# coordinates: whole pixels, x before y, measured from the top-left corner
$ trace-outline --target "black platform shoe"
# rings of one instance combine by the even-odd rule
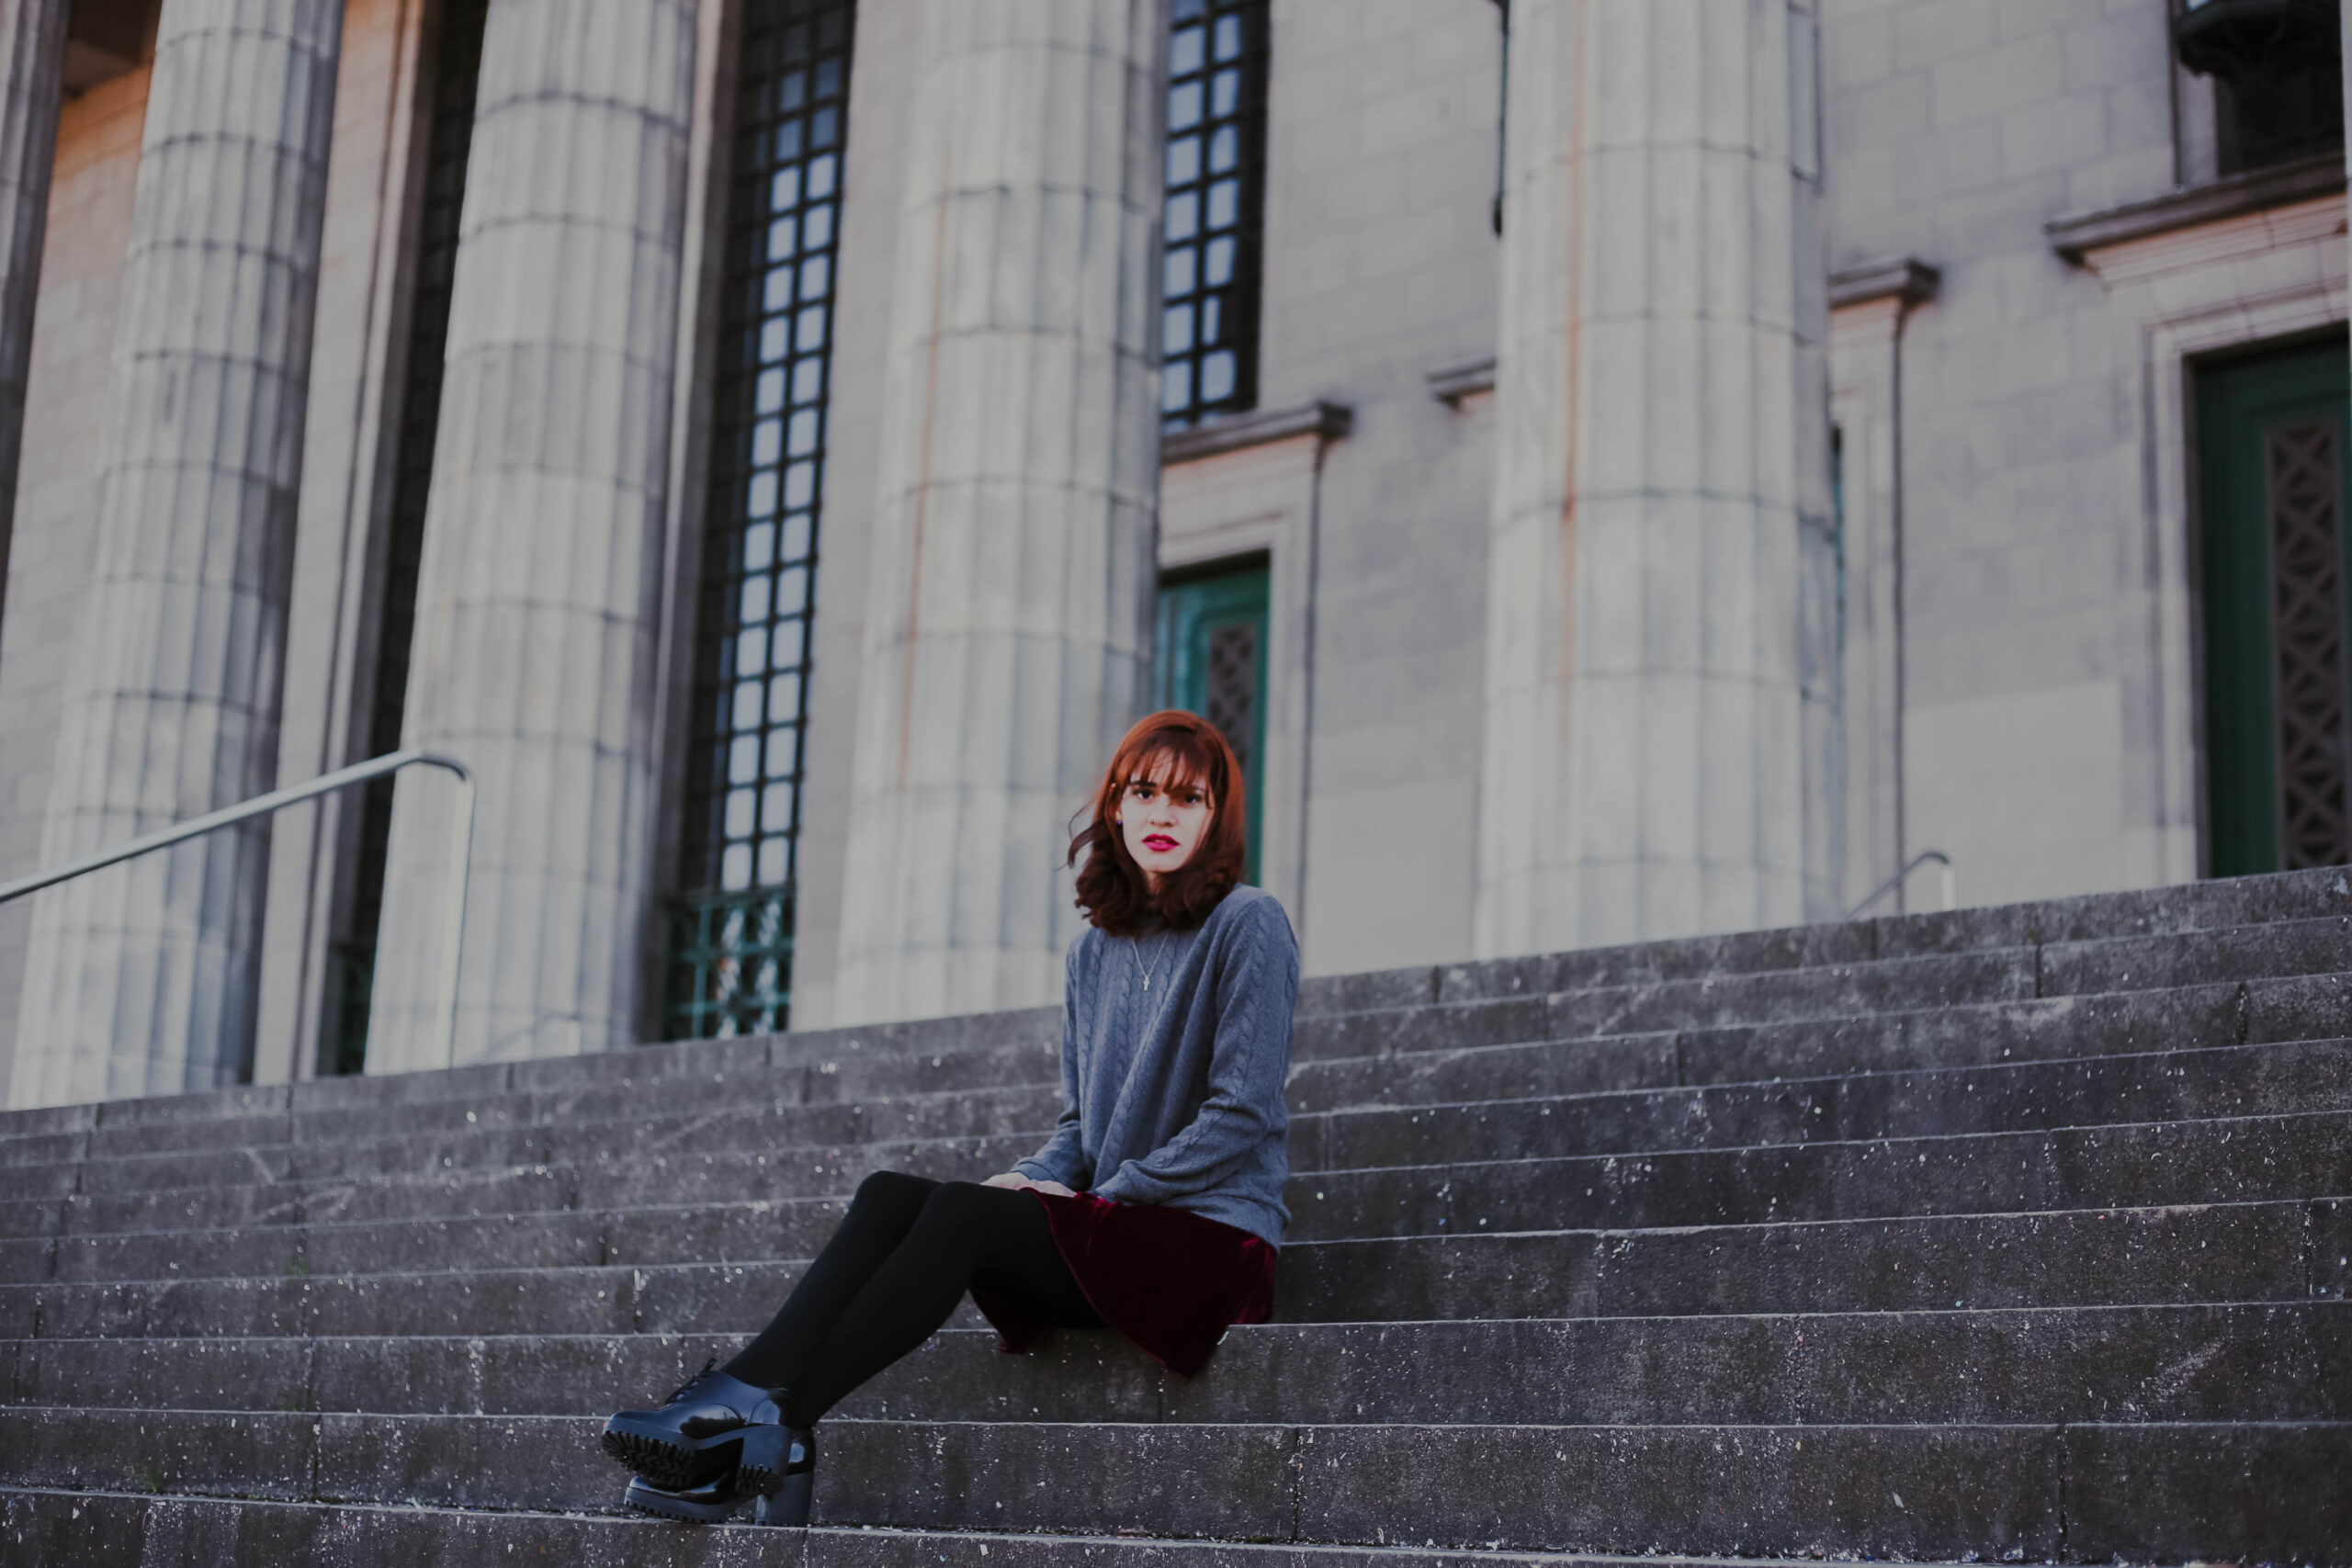
[[[759,1523],[795,1527],[808,1524],[812,1498],[816,1448],[812,1428],[778,1427],[760,1428],[745,1437],[738,1472],[746,1489],[760,1495],[756,1517]]]
[[[748,1433],[764,1428],[781,1432],[781,1412],[775,1394],[715,1370],[715,1358],[700,1373],[675,1391],[659,1410],[620,1412],[612,1416],[601,1438],[607,1454],[662,1491],[682,1494],[697,1493],[727,1480],[741,1461],[739,1452]]]
[[[741,1463],[736,1469],[695,1488],[665,1489],[640,1476],[633,1478],[624,1496],[625,1506],[640,1511],[684,1521],[716,1524],[726,1521],[747,1502],[753,1503],[755,1523],[793,1527],[806,1526],[809,1514],[815,1457],[813,1433],[806,1428],[789,1429],[777,1426],[760,1426],[742,1433]]]

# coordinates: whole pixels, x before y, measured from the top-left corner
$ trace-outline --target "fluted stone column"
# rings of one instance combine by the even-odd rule
[[[1147,693],[1158,480],[1157,342],[1166,0],[923,0],[920,6],[890,341],[840,941],[839,1018],[857,1021],[1038,1004],[1059,996],[1064,945],[1077,927],[1062,859],[1068,822]]]
[[[1793,922],[1828,908],[1835,845],[1835,563],[1829,529],[1825,274],[1817,225],[1819,166],[1815,0],[1516,0],[1512,9],[1476,943],[1483,953],[1502,954]]]
[[[491,0],[464,204],[402,739],[459,757],[478,773],[481,791],[455,1058],[463,1062],[601,1049],[635,1041],[645,907],[652,887],[653,690],[697,0]],[[397,793],[368,1051],[370,1073],[435,1066],[450,786],[443,778],[411,775]]]
[[[116,340],[104,402],[94,564],[62,682],[62,719],[44,832],[43,863],[65,860],[260,793],[273,784],[285,618],[342,0],[167,0],[160,15]],[[235,1080],[250,1043],[267,837],[259,828],[214,835],[40,895],[33,918],[9,1098],[18,1106],[198,1089]]]
[[[5,593],[35,310],[60,104],[69,0],[18,0],[0,8],[0,593]]]

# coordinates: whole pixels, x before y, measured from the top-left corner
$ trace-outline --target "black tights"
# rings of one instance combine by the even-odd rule
[[[924,1342],[946,1322],[967,1289],[977,1285],[1036,1323],[1062,1328],[1102,1325],[1059,1255],[1041,1204],[1022,1191],[959,1181],[942,1183],[894,1172],[877,1172],[863,1181],[843,1221],[766,1328],[722,1370],[747,1383],[785,1391],[784,1414],[790,1426],[811,1426],[851,1391]]]

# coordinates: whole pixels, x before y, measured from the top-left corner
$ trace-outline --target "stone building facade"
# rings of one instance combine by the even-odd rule
[[[1047,1002],[1076,918],[1059,854],[1067,818],[1123,726],[1156,705],[1205,711],[1246,755],[1253,863],[1321,974],[1839,917],[1928,850],[1949,855],[1966,902],[2003,901],[2347,859],[2344,24],[2324,0],[24,0],[0,36],[0,879],[409,744],[461,758],[481,789],[454,1034],[438,1030],[449,781],[417,771],[0,908],[0,1073],[21,1105]]]

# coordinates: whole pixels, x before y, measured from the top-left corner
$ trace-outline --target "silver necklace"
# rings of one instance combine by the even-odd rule
[[[1131,939],[1134,946],[1136,963],[1142,975],[1141,987],[1146,993],[1149,992],[1152,979],[1163,953],[1155,954],[1148,964],[1144,962],[1142,939],[1138,936]]]

